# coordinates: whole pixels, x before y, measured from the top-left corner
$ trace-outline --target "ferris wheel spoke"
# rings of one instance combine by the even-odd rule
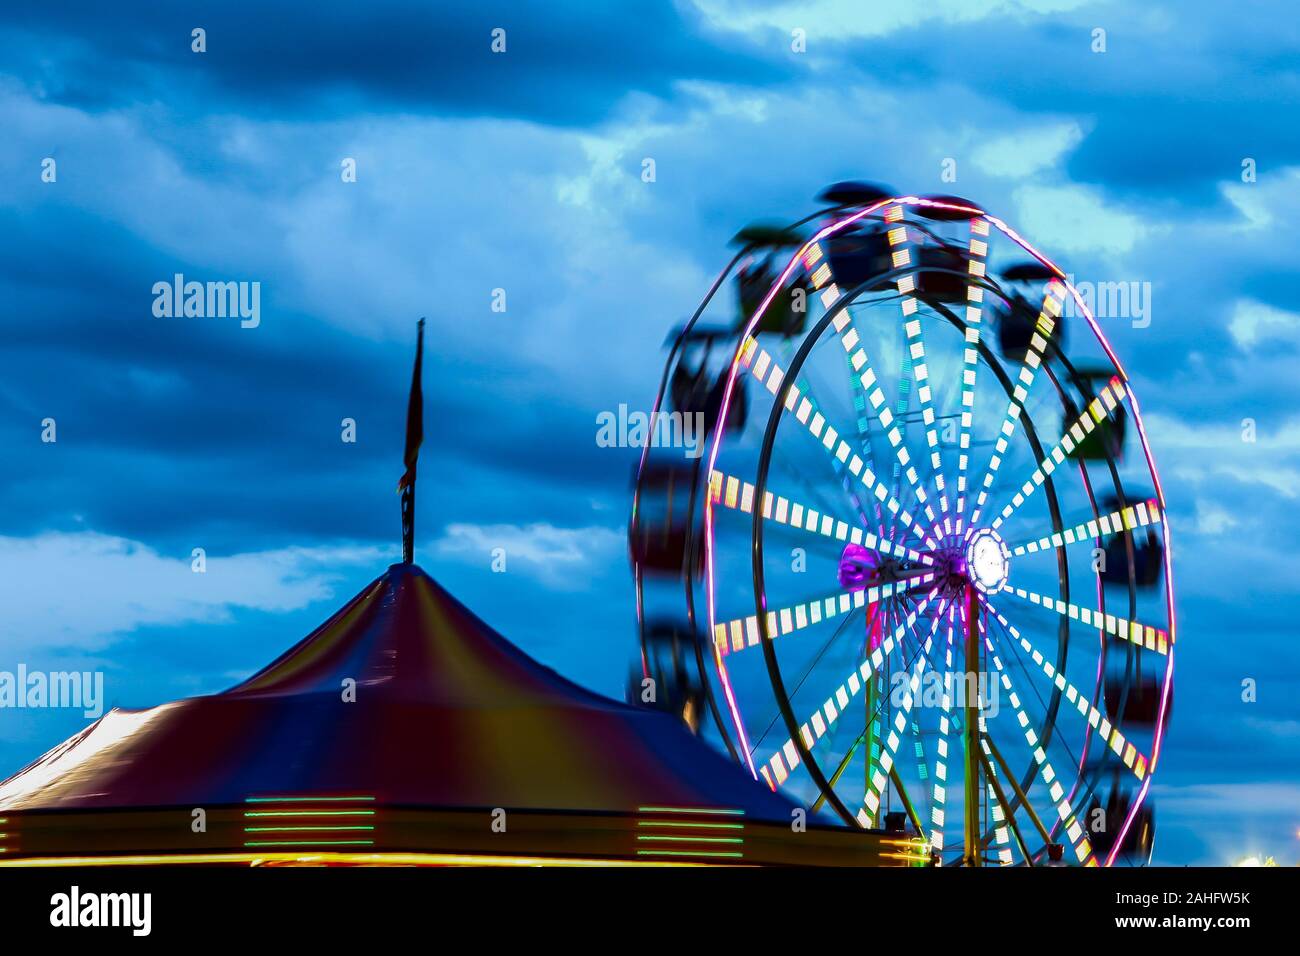
[[[766,613],[767,632],[771,640],[838,617],[856,609],[871,605],[917,585],[927,583],[934,578],[933,572],[922,572],[902,580],[840,592],[821,598],[770,611]],[[762,631],[757,614],[718,623],[714,627],[714,642],[719,654],[724,655],[758,645],[761,641]]]
[[[947,762],[951,724],[952,698],[949,685],[945,682],[941,702],[941,710],[939,718],[939,736],[936,746],[935,777],[932,784],[931,845],[941,852],[944,847],[945,806],[947,789]],[[954,606],[950,605],[947,614],[948,620],[945,655],[945,673],[953,673]]]
[[[860,545],[868,549],[930,565],[931,559],[915,550],[881,538],[870,532],[789,498],[765,491],[762,505],[762,516],[767,520],[833,540]],[[713,503],[749,514],[754,511],[755,485],[714,469],[710,477],[710,493]]]
[[[903,635],[938,592],[937,587],[930,590],[894,631],[886,636],[878,647],[870,651],[866,658],[837,688],[821,707],[800,726],[800,737],[806,749],[811,750],[826,733],[857,695],[862,691],[864,685],[879,669],[883,661],[891,654]],[[767,783],[774,789],[782,784],[799,765],[800,753],[791,737],[786,740],[760,769]]]
[[[913,617],[904,622],[918,642],[918,651],[903,699],[894,714],[893,725],[886,739],[878,765],[874,770],[869,781],[863,807],[857,812],[857,819],[864,829],[873,827],[880,804],[880,796],[890,779],[897,748],[907,727],[908,719],[917,694],[933,640],[949,602],[945,599],[941,602],[929,632],[922,638],[912,629]]]
[[[1090,543],[1102,536],[1119,533],[1161,523],[1162,515],[1158,499],[1152,498],[1079,524],[1062,532],[1054,533],[1011,547],[1012,556],[1019,556],[1084,541]]]
[[[867,404],[871,407],[895,454],[914,495],[924,511],[931,527],[936,523],[937,518],[902,439],[902,434],[885,402],[884,396],[849,310],[843,307],[832,322],[852,368],[867,395]],[[841,297],[841,291],[831,278],[830,270],[824,262],[823,266],[811,271],[813,286],[820,291],[823,305],[829,311]],[[899,291],[903,293],[902,306],[905,319],[916,311],[916,301],[910,295],[915,283],[914,276],[904,276],[898,283]],[[906,243],[906,226],[898,225],[888,232],[890,245],[896,247]],[[904,245],[893,252],[893,267],[900,268],[909,264],[910,254]],[[806,261],[809,268],[824,256],[820,244],[812,243]],[[894,204],[884,218],[891,223],[902,219],[902,207]],[[920,529],[928,548],[934,546],[928,529]],[[923,404],[928,404],[930,385],[925,380]],[[929,418],[932,424],[934,414],[931,410]]]
[[[1066,458],[1068,454],[1117,408],[1127,394],[1126,385],[1117,377],[1113,377],[1098,395],[1076,419],[1062,437],[1043,458],[1033,472],[993,522],[992,526],[995,530],[1023,504]]]
[[[1042,354],[1055,327],[1056,319],[1060,316],[1065,289],[1059,282],[1053,280],[1048,286],[1031,340],[1025,354],[1012,395],[1009,400],[991,458],[971,516],[971,525],[977,524],[992,485],[1006,453],[1037,371],[1042,362]]]
[[[983,308],[984,288],[971,282],[967,288],[966,326],[961,387],[961,406],[958,445],[958,466],[956,484],[956,532],[961,533],[967,494],[967,476],[977,372]],[[972,219],[969,249],[972,262],[978,257],[981,263],[988,250],[987,240],[989,225],[986,219]]]
[[[1007,693],[1025,740],[1040,771],[1043,783],[1048,789],[1051,800],[1055,806],[1079,863],[1088,866],[1097,866],[1087,834],[1072,805],[1046,753],[1044,744],[1035,733],[1009,675],[992,641],[988,629],[984,630],[983,639],[990,660],[994,663],[1000,681]],[[1011,627],[986,600],[985,607],[1007,628]]]
[[[1007,586],[1006,592],[1053,613],[1081,621],[1084,625],[1101,629],[1111,635],[1162,655],[1167,654],[1169,649],[1169,634],[1163,630],[1111,614],[1051,598],[1026,589]]]
[[[797,382],[786,383],[782,405],[819,443],[826,453],[842,465],[914,535],[924,538],[924,529],[880,480],[875,473],[827,421],[822,412],[814,410],[813,403],[806,393],[806,387]],[[740,357],[741,364],[750,370],[750,374],[775,396],[781,394],[781,387],[785,379],[785,371],[752,336],[743,345]],[[841,312],[838,318],[844,319],[845,313]]]
[[[990,613],[999,621],[1006,633],[1028,653],[1047,679],[1063,692],[1069,702],[1139,781],[1144,781],[1148,774],[1149,761],[1094,705],[1061,673],[990,603],[987,607]]]

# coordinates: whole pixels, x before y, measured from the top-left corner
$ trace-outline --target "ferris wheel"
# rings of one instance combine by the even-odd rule
[[[1175,633],[1171,544],[1165,501],[1131,381],[1085,302],[1058,267],[1001,220],[957,196],[909,197],[856,181],[823,192],[824,209],[791,226],[749,226],[737,236],[738,251],[688,322],[673,333],[655,412],[703,415],[711,438],[694,456],[646,450],[637,473],[629,533],[640,622],[641,674],[656,683],[655,705],[676,713],[765,784],[846,825],[922,835],[941,865],[1106,865],[1147,863],[1154,844],[1154,809],[1149,794],[1171,708]],[[718,292],[735,281],[737,312]]]

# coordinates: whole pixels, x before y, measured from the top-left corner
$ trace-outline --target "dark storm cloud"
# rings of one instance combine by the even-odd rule
[[[487,2],[471,4],[393,0],[333,5],[296,0],[211,4],[190,2],[113,6],[86,0],[59,4],[57,17],[41,7],[6,5],[0,15],[8,38],[0,42],[10,69],[52,101],[94,110],[157,100],[193,115],[228,112],[283,118],[287,115],[345,115],[359,111],[511,116],[562,124],[594,122],[629,90],[668,97],[674,82],[686,78],[763,84],[784,73],[764,60],[731,50],[697,34],[676,4],[663,0],[633,4]],[[494,28],[506,29],[507,53],[494,55],[489,46]],[[206,29],[207,53],[191,52],[191,30]]]

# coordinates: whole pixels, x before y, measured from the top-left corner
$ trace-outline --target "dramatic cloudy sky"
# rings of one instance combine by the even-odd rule
[[[287,2],[128,4],[71,1],[0,8],[0,448],[0,667],[103,669],[110,703],[135,707],[224,688],[295,641],[396,557],[402,418],[416,316],[428,315],[427,412],[419,513],[421,563],[523,648],[595,689],[618,695],[631,651],[634,619],[624,541],[632,453],[595,446],[596,412],[651,401],[666,328],[692,309],[745,220],[805,214],[822,184],[851,177],[974,196],[1080,275],[1153,284],[1151,326],[1110,330],[1135,377],[1177,528],[1180,632],[1176,709],[1156,793],[1161,861],[1221,863],[1252,849],[1295,861],[1300,816],[1300,659],[1293,560],[1300,531],[1300,272],[1288,229],[1300,213],[1300,25],[1289,2],[1018,0],[571,3]],[[179,272],[191,278],[259,280],[262,323],[153,317],[151,286]],[[77,712],[0,712],[0,777],[84,724]],[[946,157],[958,160],[958,187],[939,181]],[[507,29],[507,54],[489,52],[492,28]],[[508,573],[490,572],[489,550],[508,551]],[[206,575],[189,573],[194,547],[210,555]],[[358,421],[358,443],[339,441],[343,417]],[[207,29],[207,53],[190,52],[192,28]],[[1243,679],[1258,680],[1258,702],[1241,702]],[[356,158],[358,182],[341,182],[343,158]],[[57,420],[57,443],[40,441],[44,418]],[[492,289],[507,290],[507,312],[492,312]],[[641,181],[642,158],[655,158],[657,181]],[[1257,422],[1257,442],[1241,441],[1244,418]],[[1092,52],[1094,28],[1106,29],[1106,53]],[[806,53],[790,50],[794,29],[806,30]],[[57,161],[57,182],[41,181],[45,158]],[[1245,158],[1256,161],[1257,182],[1241,181]]]

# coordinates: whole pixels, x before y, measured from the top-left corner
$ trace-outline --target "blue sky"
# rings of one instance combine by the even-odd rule
[[[524,649],[594,689],[620,695],[635,629],[624,540],[632,451],[596,447],[595,415],[652,400],[666,329],[689,314],[726,256],[725,241],[749,219],[806,215],[822,185],[846,177],[885,181],[910,192],[955,191],[978,200],[1079,276],[1152,283],[1152,324],[1106,327],[1136,383],[1176,527],[1180,641],[1174,718],[1156,787],[1162,862],[1223,863],[1249,850],[1300,856],[1300,676],[1293,573],[1300,480],[1300,267],[1284,231],[1300,212],[1300,24],[1287,2],[1098,4],[1075,0],[955,0],[933,3],[805,3],[483,4],[265,2],[112,8],[87,1],[0,10],[0,319],[0,441],[5,451],[0,493],[0,668],[102,668],[111,703],[136,707],[228,686],[299,638],[398,555],[397,477],[415,317],[428,315],[426,443],[421,461],[417,556],[424,566]],[[262,323],[153,317],[151,286],[174,275],[262,283]],[[12,770],[83,725],[75,711],[0,711],[0,775]],[[491,547],[508,551],[508,573],[490,572]],[[189,573],[194,547],[209,554],[207,574]],[[489,52],[492,28],[507,30],[506,54]],[[944,158],[957,159],[958,184],[939,181]],[[358,442],[339,441],[342,418],[357,420]],[[207,29],[207,53],[191,52],[192,28]],[[42,419],[57,420],[58,442],[41,442]],[[356,159],[357,182],[341,182],[340,162]],[[656,182],[641,181],[642,158],[655,158]],[[1258,701],[1240,701],[1246,678],[1258,681]],[[790,50],[794,29],[806,31],[806,53]],[[1245,418],[1256,420],[1257,442],[1240,439]],[[506,289],[507,311],[491,311],[495,288]],[[57,181],[41,181],[45,158],[57,161]],[[1243,159],[1256,161],[1257,181],[1242,182]],[[1094,28],[1106,30],[1106,52],[1092,52]]]

